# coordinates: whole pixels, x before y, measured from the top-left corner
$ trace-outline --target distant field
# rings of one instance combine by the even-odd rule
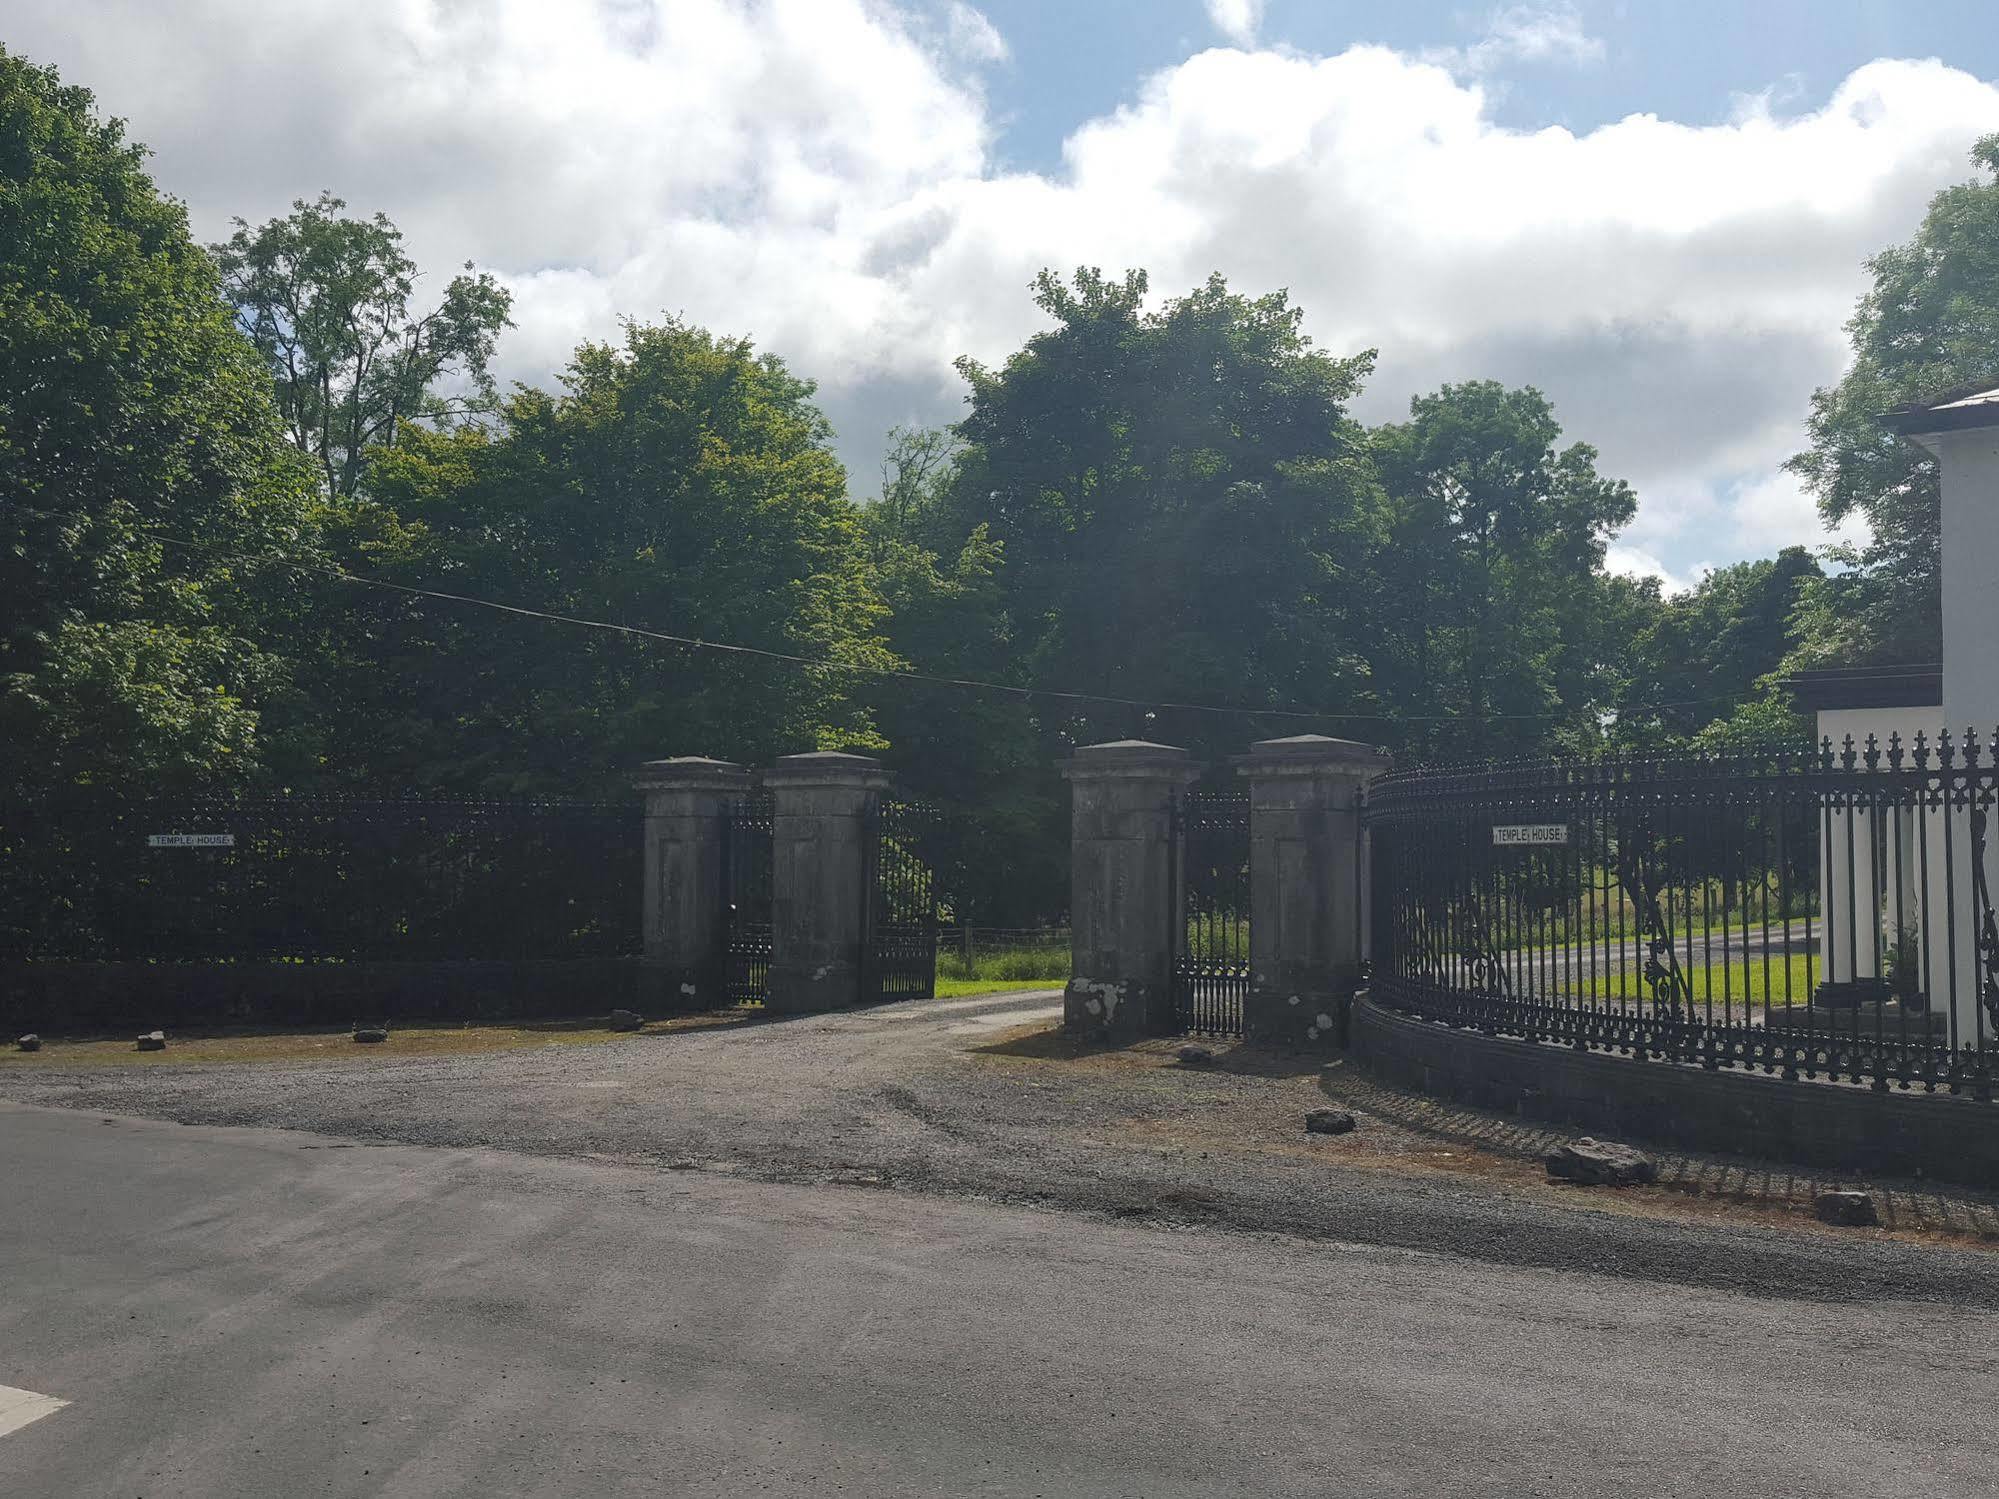
[[[936,966],[940,995],[947,983],[981,985],[985,988],[958,988],[957,993],[989,992],[994,987],[1008,988],[1058,986],[1066,982],[1070,974],[1071,938],[1066,928],[1035,932],[1006,932],[975,930],[968,935],[947,931],[941,934]]]

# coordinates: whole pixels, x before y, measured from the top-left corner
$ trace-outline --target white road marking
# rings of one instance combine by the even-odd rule
[[[8,1434],[65,1407],[70,1402],[23,1389],[0,1385],[0,1437]]]

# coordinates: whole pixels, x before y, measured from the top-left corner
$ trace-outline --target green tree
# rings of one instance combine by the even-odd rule
[[[981,525],[1003,550],[1002,605],[1017,682],[1137,700],[1133,709],[1041,699],[1033,711],[1050,742],[1136,733],[1230,746],[1262,729],[1287,731],[1283,718],[1219,720],[1166,707],[1174,699],[1270,708],[1309,704],[1334,714],[1366,700],[1365,668],[1351,647],[1355,571],[1365,557],[1377,506],[1364,432],[1345,411],[1373,357],[1336,358],[1312,347],[1284,293],[1251,298],[1232,293],[1220,277],[1150,313],[1142,308],[1147,279],[1137,271],[1115,281],[1085,269],[1068,285],[1046,271],[1035,282],[1036,303],[1056,322],[995,370],[961,360],[972,409],[956,430],[964,446],[948,501],[959,540]]]
[[[949,437],[900,444],[876,509],[882,530],[921,556],[886,554],[895,649],[924,670],[1032,688],[1024,697],[905,683],[884,688],[881,723],[908,781],[958,809],[965,840],[958,891],[973,919],[1009,925],[1060,914],[1067,886],[1067,793],[1052,764],[1074,744],[1133,735],[1168,740],[1219,757],[1258,737],[1312,726],[1255,710],[1312,705],[1333,714],[1369,704],[1366,664],[1353,647],[1357,580],[1380,516],[1363,430],[1345,411],[1372,357],[1336,358],[1311,347],[1283,293],[1253,298],[1232,293],[1220,278],[1147,312],[1142,272],[1113,279],[1086,268],[1066,282],[1046,271],[1034,281],[1035,301],[1054,323],[995,369],[964,359],[971,409]],[[1238,716],[1186,712],[1172,702],[1219,703],[1250,710]],[[1063,697],[1064,691],[1135,700],[1131,706]]]
[[[1757,705],[1776,690],[1770,680],[1800,643],[1794,618],[1801,595],[1825,575],[1805,547],[1790,547],[1775,558],[1743,562],[1710,571],[1687,593],[1658,602],[1649,620],[1633,635],[1624,684],[1616,700],[1619,741],[1635,746],[1687,740],[1720,721],[1736,725],[1733,729],[1716,728],[1710,738],[1775,732],[1794,738],[1800,724]]]
[[[345,780],[503,793],[619,790],[640,760],[678,753],[720,754],[755,764],[798,749],[880,745],[864,692],[871,671],[898,664],[880,636],[885,612],[870,566],[862,524],[807,383],[746,343],[671,323],[628,327],[621,345],[582,345],[556,394],[524,389],[500,404],[491,425],[436,432],[410,427],[399,445],[375,450],[363,498],[337,512],[335,539],[351,570],[393,581],[829,663],[812,667],[695,649],[456,605],[335,586],[327,601],[352,648],[321,692],[342,734],[328,749],[328,769]]]
[[[62,85],[56,73],[0,49],[0,599],[0,743],[14,788],[96,780],[152,789],[236,779],[255,770],[265,747],[258,706],[282,685],[286,663],[264,646],[285,606],[282,589],[246,586],[226,553],[310,548],[310,482],[281,437],[262,365],[221,302],[215,266],[190,237],[183,208],[158,193],[120,122],[101,118],[88,91]]]
[[[393,222],[378,212],[371,220],[346,217],[344,200],[323,192],[316,201],[297,200],[291,214],[253,228],[240,218],[230,240],[212,247],[231,306],[268,364],[291,441],[314,461],[328,497],[351,498],[364,477],[369,448],[394,445],[404,421],[440,423],[491,410],[496,393],[488,369],[499,332],[510,325],[511,295],[488,273],[475,273],[471,263],[448,283],[437,306],[421,314],[412,309],[419,274]]]
[[[1478,380],[1414,399],[1409,422],[1377,428],[1373,449],[1392,510],[1389,537],[1370,574],[1370,648],[1384,705],[1407,726],[1400,737],[1423,752],[1471,757],[1524,752],[1558,737],[1591,737],[1597,710],[1611,690],[1628,594],[1603,572],[1607,541],[1636,511],[1630,487],[1597,474],[1595,450],[1583,442],[1557,448],[1561,433],[1552,408],[1540,391]]]
[[[1999,381],[1999,134],[1979,140],[1971,155],[1989,175],[1938,192],[1913,240],[1885,250],[1867,263],[1875,281],[1848,324],[1854,362],[1839,383],[1814,394],[1809,424],[1811,447],[1790,463],[1812,491],[1828,526],[1863,517],[1871,534],[1864,546],[1835,548],[1831,556],[1845,566],[1805,588],[1799,665],[1936,660],[1941,653],[1939,491],[1935,461],[1880,423],[1881,413],[1968,385],[1984,387]]]
[[[906,789],[945,807],[945,883],[956,919],[984,925],[1017,925],[1052,915],[1048,893],[1064,888],[1065,807],[1029,703],[1017,696],[927,681],[887,679],[869,685],[890,763]],[[951,432],[900,429],[891,433],[878,496],[863,510],[874,574],[888,608],[887,636],[896,654],[927,674],[963,680],[1006,681],[1013,645],[1001,579],[1005,553],[984,522],[962,535],[953,533],[950,507],[961,449]]]

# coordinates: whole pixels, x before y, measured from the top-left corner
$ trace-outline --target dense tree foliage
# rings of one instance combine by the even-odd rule
[[[118,122],[100,119],[89,94],[0,49],[0,600],[0,745],[12,785],[89,781],[174,786],[238,779],[255,771],[265,748],[259,705],[282,689],[287,673],[270,627],[289,613],[288,590],[247,585],[227,553],[306,548],[310,534],[311,485],[280,435],[266,372],[219,298],[216,266],[190,238],[183,209],[158,193]]]
[[[1261,728],[1282,732],[1282,720],[1257,721],[1254,710],[1304,706],[1334,714],[1366,699],[1365,666],[1356,652],[1358,577],[1382,518],[1365,431],[1344,409],[1372,363],[1369,354],[1340,360],[1312,347],[1283,293],[1246,299],[1219,279],[1148,314],[1142,273],[1114,280],[1083,270],[1069,287],[1046,273],[1036,283],[1036,301],[1055,323],[995,371],[961,361],[971,392],[956,472],[932,517],[930,537],[950,551],[982,529],[1005,556],[1000,581],[1014,680],[1138,702],[1135,708],[1045,698],[1035,708],[1041,725],[1071,740],[1150,732],[1198,745],[1232,743]],[[1245,718],[1191,717],[1166,705],[1176,701],[1240,706]]]
[[[1560,429],[1550,403],[1537,391],[1475,381],[1414,400],[1409,421],[1377,432],[1374,453],[1388,498],[1389,536],[1373,567],[1367,619],[1374,676],[1399,741],[1432,753],[1460,758],[1521,752],[1560,736],[1588,737],[1624,644],[1619,584],[1604,572],[1606,542],[1635,512],[1629,486],[1596,473],[1594,450],[1582,442],[1558,448]]]
[[[1872,533],[1864,547],[1842,549],[1836,559],[1846,565],[1806,588],[1799,664],[1937,660],[1941,655],[1939,495],[1935,461],[1878,421],[1882,413],[1963,387],[1999,383],[1999,134],[1982,139],[1973,150],[1974,161],[1990,175],[1938,193],[1912,241],[1881,252],[1868,264],[1875,280],[1848,325],[1855,359],[1840,384],[1815,393],[1810,419],[1811,447],[1791,464],[1813,490],[1830,525],[1861,515]]]
[[[756,763],[781,752],[880,743],[858,684],[895,662],[878,633],[884,612],[856,511],[807,383],[742,342],[671,324],[628,327],[621,345],[583,345],[556,395],[523,388],[499,406],[493,424],[440,432],[407,427],[401,443],[375,452],[364,497],[333,516],[333,544],[350,569],[370,577],[543,611],[792,655],[821,665],[806,668],[352,586],[333,591],[324,702],[326,771],[343,779],[409,787],[577,793],[617,788],[640,760],[678,753],[728,754]]]
[[[1712,730],[1709,741],[1770,743],[1809,732],[1768,683],[1800,643],[1794,621],[1801,594],[1825,575],[1806,548],[1791,546],[1772,559],[1743,562],[1708,572],[1693,590],[1644,610],[1628,656],[1628,674],[1617,696],[1617,739],[1631,748],[1690,740],[1720,720],[1731,726]]]
[[[327,496],[350,497],[362,481],[371,448],[394,445],[406,421],[442,422],[490,409],[495,393],[487,367],[500,331],[509,325],[510,294],[489,274],[467,267],[447,285],[437,305],[421,313],[413,308],[419,271],[402,247],[401,232],[380,212],[366,220],[344,216],[344,201],[325,192],[316,201],[295,201],[292,213],[253,228],[240,218],[231,240],[213,247],[228,299],[270,370],[278,403],[291,441],[313,461]]]

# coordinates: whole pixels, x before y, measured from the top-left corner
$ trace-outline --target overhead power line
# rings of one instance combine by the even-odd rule
[[[244,553],[141,526],[142,533],[169,544],[252,565],[270,565],[418,598],[474,607],[555,624],[634,637],[692,649],[856,675],[997,693],[1020,698],[1240,717],[1269,718],[1316,722],[1454,724],[1551,721],[1566,716],[1560,712],[1466,715],[1373,714],[1209,704],[1139,698],[997,682],[860,663],[829,660],[550,611],[358,574],[343,568],[267,554]],[[1628,713],[1717,705],[1742,700],[1750,694],[1737,693],[1672,702],[1630,705]]]

